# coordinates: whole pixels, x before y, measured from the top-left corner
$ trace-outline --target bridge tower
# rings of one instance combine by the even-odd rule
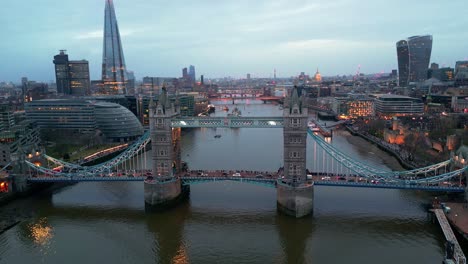
[[[307,180],[306,169],[306,150],[307,128],[308,110],[305,104],[305,99],[303,94],[299,95],[299,89],[295,86],[292,90],[290,97],[285,98],[283,117],[284,121],[283,135],[284,139],[284,178],[277,181],[277,205],[279,210],[287,214],[298,218],[313,213],[313,182]]]
[[[181,112],[176,105],[170,103],[165,86],[163,87],[157,103],[150,99],[149,109],[150,129],[152,152],[152,179],[145,180],[144,187],[145,205],[151,209],[162,209],[174,205],[178,201],[185,196],[186,192],[182,189],[181,181],[174,174],[174,170],[177,170],[178,162],[173,160],[177,155],[178,148],[174,147],[174,140],[180,140],[174,137],[175,134],[171,126],[171,120]]]

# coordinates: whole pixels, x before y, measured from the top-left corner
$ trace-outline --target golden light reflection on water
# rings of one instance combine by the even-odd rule
[[[29,225],[28,229],[30,230],[30,235],[34,242],[39,245],[43,246],[48,245],[50,241],[53,236],[52,228],[47,224],[47,219],[45,218],[40,218],[37,223],[33,223]]]
[[[186,249],[184,245],[180,245],[179,249],[177,252],[177,256],[176,254],[172,260],[172,263],[175,264],[186,264],[190,263],[188,257]]]

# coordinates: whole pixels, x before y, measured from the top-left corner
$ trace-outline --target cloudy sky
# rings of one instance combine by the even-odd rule
[[[363,73],[387,72],[397,68],[395,41],[414,35],[432,34],[434,39],[431,61],[453,67],[456,60],[468,59],[467,0],[438,1],[434,0],[321,0],[178,0],[113,0],[120,29],[127,68],[134,71],[137,79],[147,76],[181,76],[181,68],[194,64],[198,75],[203,74],[209,78],[228,76],[243,77],[249,72],[255,77],[270,77],[276,67],[278,76],[285,77],[295,75],[302,71],[312,74],[318,66],[322,75],[354,74],[359,64]],[[33,80],[49,81],[55,79],[53,57],[61,49],[66,49],[71,59],[85,59],[90,61],[91,79],[99,79],[102,60],[102,36],[105,0],[30,0],[26,1],[2,0],[0,12],[0,80],[17,81],[24,75]]]

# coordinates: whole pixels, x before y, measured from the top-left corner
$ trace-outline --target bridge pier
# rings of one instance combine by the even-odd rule
[[[314,184],[302,184],[298,186],[293,186],[287,184],[278,179],[277,186],[277,207],[278,211],[291,216],[298,218],[313,214],[314,202]]]
[[[155,180],[151,181],[147,180],[144,183],[144,192],[145,206],[146,210],[151,211],[159,211],[170,208],[175,206],[184,200],[189,196],[190,190],[189,186],[182,186],[180,179],[173,178],[169,178],[165,181],[159,180]]]

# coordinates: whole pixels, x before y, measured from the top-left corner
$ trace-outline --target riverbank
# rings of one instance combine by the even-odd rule
[[[464,203],[447,202],[446,204],[451,208],[451,213],[446,214],[448,220],[452,227],[468,242],[468,209]],[[377,146],[382,150],[385,151],[396,158],[402,167],[406,169],[414,169],[421,166],[417,164],[411,163],[402,157],[401,152],[397,152],[397,149],[391,147],[392,145],[387,143],[383,144],[381,141],[374,137],[365,134],[355,130],[350,126],[345,126],[347,130],[354,136],[358,136],[373,144]]]
[[[377,138],[370,136],[372,135],[365,134],[356,130],[351,127],[353,126],[345,126],[346,129],[354,136],[358,136],[375,145],[380,149],[388,153],[396,158],[402,167],[403,167],[410,170],[419,167],[418,164],[409,161],[402,156],[402,152],[395,147],[390,144],[377,139]]]
[[[36,195],[39,196],[43,193],[51,193],[73,184],[75,183],[38,183],[30,184],[30,183],[20,191],[13,191],[6,193],[0,193],[0,234],[15,226],[25,219],[28,219],[30,216],[22,210],[15,206],[14,202],[22,203],[22,199],[25,201]],[[80,165],[87,166],[91,166],[111,159],[122,153],[126,149],[116,148],[114,151],[106,152],[105,155],[98,155],[88,160],[80,162]],[[103,152],[101,150],[96,153]]]

